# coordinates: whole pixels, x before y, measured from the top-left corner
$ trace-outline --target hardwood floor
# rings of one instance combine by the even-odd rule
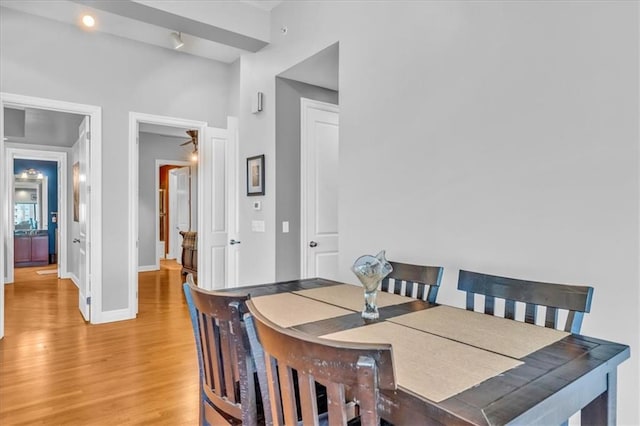
[[[15,284],[5,286],[5,337],[0,342],[0,425],[41,424],[70,425],[125,425],[137,424],[192,425],[198,423],[198,370],[193,336],[187,308],[182,291],[180,271],[174,267],[163,267],[160,271],[140,273],[139,278],[139,312],[138,319],[99,325],[86,324],[78,309],[78,292],[71,280],[59,280],[53,275],[37,275],[43,267],[15,269]]]

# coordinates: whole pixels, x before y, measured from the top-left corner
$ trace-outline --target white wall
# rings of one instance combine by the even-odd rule
[[[275,279],[275,196],[273,187],[275,158],[275,75],[336,41],[340,41],[340,97],[341,111],[340,188],[341,278],[356,283],[348,268],[358,255],[386,249],[389,258],[415,263],[444,265],[445,272],[439,301],[462,306],[463,294],[456,289],[459,268],[545,281],[593,285],[595,292],[592,310],[583,323],[583,333],[631,345],[632,358],[619,368],[618,419],[622,425],[639,424],[639,291],[638,2],[476,2],[285,2],[273,11],[271,45],[256,54],[245,56],[241,62],[240,125],[241,157],[266,153],[266,193],[261,214],[267,221],[266,234],[250,233],[251,199],[243,196],[240,201],[243,259],[251,259],[251,268],[241,264],[241,283],[249,284]],[[257,91],[265,92],[263,113],[250,115],[250,98]],[[287,36],[277,33],[282,25],[288,26]]]
[[[104,34],[87,32],[75,27],[2,8],[0,12],[0,91],[100,106],[103,112],[102,170],[103,268],[102,311],[126,309],[128,300],[127,283],[127,192],[130,178],[127,171],[128,155],[128,115],[130,111],[204,121],[215,127],[226,127],[229,72],[228,65]]]

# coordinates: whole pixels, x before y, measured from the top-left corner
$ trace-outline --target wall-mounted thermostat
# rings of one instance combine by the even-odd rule
[[[253,204],[253,209],[257,211],[261,210],[261,201],[254,201]]]

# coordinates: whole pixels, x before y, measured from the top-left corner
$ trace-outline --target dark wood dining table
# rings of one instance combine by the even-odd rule
[[[412,336],[418,349],[421,339],[428,339],[430,350],[440,351],[440,347],[432,347],[441,343],[444,359],[453,344],[457,349],[518,364],[484,379],[478,383],[440,398],[431,398],[416,390],[426,386],[434,392],[427,395],[440,395],[440,384],[417,381],[418,387],[405,386],[399,376],[396,390],[382,390],[378,406],[382,417],[392,423],[400,425],[502,425],[507,424],[544,425],[561,424],[576,412],[581,411],[582,425],[612,425],[616,423],[616,384],[617,366],[630,356],[629,346],[582,335],[565,333],[560,336],[552,336],[556,340],[522,356],[517,342],[528,343],[535,334],[549,330],[539,326],[518,323],[517,327],[535,327],[519,329],[512,340],[506,339],[513,346],[502,350],[499,333],[489,336],[477,335],[488,332],[483,317],[491,317],[490,328],[511,327],[516,321],[450,308],[416,299],[396,300],[386,306],[379,305],[380,317],[377,321],[364,321],[353,303],[343,303],[334,299],[311,300],[315,293],[309,290],[342,286],[346,284],[319,278],[314,278],[230,289],[229,291],[248,293],[254,301],[272,302],[272,315],[276,309],[292,316],[298,302],[309,311],[315,311],[306,307],[310,303],[330,313],[332,308],[338,312],[310,321],[293,321],[289,327],[311,335],[327,338],[345,333],[375,332],[376,327],[390,323]],[[407,319],[417,315],[436,313],[435,308],[457,315],[475,315],[471,321],[455,324],[451,328],[431,329],[431,324],[416,327]],[[464,382],[471,366],[450,362],[444,367],[440,366],[437,373],[458,377]],[[405,355],[415,353],[397,350],[394,346],[394,365],[411,362],[417,377],[421,371]],[[268,296],[287,294],[295,295],[286,299],[287,306],[278,306],[279,300]],[[425,366],[430,364],[429,356],[425,355],[421,361]],[[452,353],[450,358],[455,360],[461,355]],[[351,290],[351,286],[332,289]],[[313,317],[315,312],[306,312]]]

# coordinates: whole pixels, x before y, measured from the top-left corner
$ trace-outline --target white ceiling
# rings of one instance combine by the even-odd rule
[[[32,108],[17,109],[5,107],[4,113],[5,125],[5,140],[10,143],[16,143],[32,145],[48,146],[71,147],[77,141],[79,126],[84,116],[80,115]],[[178,142],[190,140],[190,136],[186,133],[187,128],[183,128],[141,123],[139,129],[140,133],[146,133],[175,138]]]
[[[206,0],[138,0],[134,1],[46,0],[2,0],[0,6],[78,26],[84,13],[91,13],[97,21],[95,30],[173,50],[169,36],[172,31],[181,31],[185,44],[181,52],[225,62],[232,62],[244,53],[257,51],[269,43],[270,25],[270,11],[283,1],[255,0],[210,1]],[[21,110],[5,108],[5,138],[7,142],[71,147],[77,139],[79,124],[84,116],[29,108]],[[338,44],[336,43],[280,74],[283,77],[338,91]],[[144,124],[139,129],[143,132],[188,139],[184,129]]]
[[[338,70],[339,60],[339,44],[335,43],[278,75],[282,77],[326,88],[335,91],[339,90]]]
[[[123,0],[115,1],[67,0],[45,1],[2,0],[1,6],[81,27],[80,22],[82,15],[89,13],[96,18],[96,28],[86,31],[98,31],[173,50],[169,36],[172,31],[181,32],[184,44],[180,51],[190,54],[229,63],[233,62],[243,54],[258,51],[269,43],[270,27],[270,11],[283,1],[238,0],[224,1],[181,0],[157,1],[139,0],[135,1]]]
[[[70,147],[77,141],[79,133],[79,126],[84,116],[80,115],[32,108],[16,109],[5,107],[4,111],[5,131],[5,138],[6,142],[36,145]]]
[[[185,132],[189,129],[186,128],[174,127],[145,123],[139,123],[139,133],[146,133],[177,138],[186,141],[192,138]]]

